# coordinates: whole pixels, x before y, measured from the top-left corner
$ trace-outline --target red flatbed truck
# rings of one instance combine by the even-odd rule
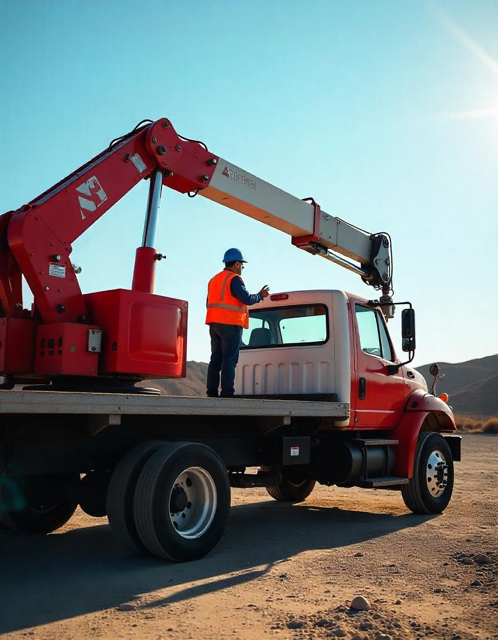
[[[322,211],[313,199],[300,200],[211,153],[204,144],[178,136],[168,119],[144,123],[115,141],[105,151],[23,208],[0,216],[0,375],[4,376],[0,398],[0,521],[10,529],[28,533],[48,533],[65,524],[78,505],[91,516],[108,516],[111,529],[128,547],[169,560],[184,561],[200,558],[214,547],[224,532],[230,508],[230,487],[265,487],[274,499],[293,502],[305,500],[316,483],[400,490],[407,507],[418,514],[443,512],[452,497],[455,461],[460,460],[460,442],[450,406],[428,390],[424,378],[409,366],[415,349],[414,313],[410,304],[393,302],[391,242],[386,233],[370,234]],[[165,397],[135,385],[142,380],[185,376],[188,302],[153,294],[155,267],[162,256],[152,247],[163,185],[184,193],[206,197],[289,234],[295,246],[346,267],[383,294],[375,301],[338,291],[308,291],[275,293],[250,310],[250,325],[244,332],[236,379],[236,399]],[[142,246],[137,251],[132,289],[82,294],[70,256],[72,242],[143,178],[151,182]],[[408,307],[402,311],[403,350],[410,355],[405,363],[396,354],[386,324],[397,303]],[[21,277],[25,278],[35,298],[31,310],[23,308]]]

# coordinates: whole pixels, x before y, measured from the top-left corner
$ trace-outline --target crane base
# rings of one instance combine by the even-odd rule
[[[117,378],[107,377],[103,378],[85,377],[69,377],[67,378],[56,378],[49,384],[23,386],[23,390],[38,391],[48,391],[100,393],[138,394],[155,395],[160,395],[160,390],[155,388],[134,386],[143,379],[139,378]]]

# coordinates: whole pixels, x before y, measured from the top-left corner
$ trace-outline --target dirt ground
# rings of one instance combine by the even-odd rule
[[[64,529],[46,537],[27,537],[0,530],[0,634],[6,638],[79,640],[103,637],[115,639],[257,639],[268,638],[296,640],[342,637],[351,639],[426,638],[468,639],[475,638],[498,638],[498,532],[497,503],[498,437],[491,435],[464,435],[463,462],[456,465],[456,488],[447,512],[439,516],[418,516],[408,513],[398,492],[317,487],[305,503],[291,506],[273,501],[263,489],[233,490],[231,516],[223,539],[209,556],[195,563],[176,565],[128,554],[113,538],[105,519],[91,519],[79,511]],[[348,607],[356,594],[368,598],[372,608],[367,612],[354,612]]]

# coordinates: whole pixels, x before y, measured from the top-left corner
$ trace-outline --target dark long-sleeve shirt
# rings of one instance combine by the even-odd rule
[[[232,295],[246,305],[249,306],[253,305],[259,302],[263,299],[260,293],[254,294],[250,294],[246,288],[244,282],[239,276],[235,276],[230,283],[230,291]]]

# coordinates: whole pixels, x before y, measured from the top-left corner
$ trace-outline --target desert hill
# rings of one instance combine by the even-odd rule
[[[444,380],[438,381],[436,389],[438,393],[445,392],[450,395],[450,404],[456,413],[484,417],[498,416],[498,354],[478,359],[475,359],[461,363],[451,363],[439,362],[440,373],[444,374]],[[429,373],[429,364],[416,368],[425,377],[430,387],[433,378]]]
[[[201,362],[189,361],[187,364],[187,375],[185,379],[170,379],[148,380],[143,383],[144,386],[159,388],[162,394],[170,396],[205,396],[206,392],[206,386],[207,364]]]
[[[452,394],[458,392],[471,385],[491,377],[498,373],[498,354],[455,364],[444,362],[438,362],[440,370],[445,376],[444,380],[438,383],[438,387],[442,391]],[[433,379],[429,373],[429,364],[416,368],[428,381]]]
[[[451,397],[450,403],[453,407],[456,413],[483,417],[492,416],[498,416],[498,373],[493,376],[476,382],[454,393]]]

